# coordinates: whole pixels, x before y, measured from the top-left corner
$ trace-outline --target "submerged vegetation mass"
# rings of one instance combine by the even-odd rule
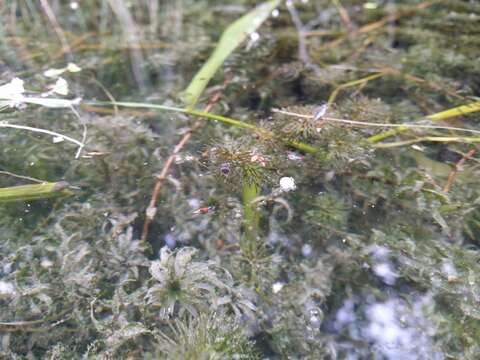
[[[480,173],[478,148],[480,128],[479,4],[473,1],[358,1],[354,0],[282,1],[143,1],[92,0],[77,2],[15,0],[0,8],[0,359],[478,359],[480,355]]]

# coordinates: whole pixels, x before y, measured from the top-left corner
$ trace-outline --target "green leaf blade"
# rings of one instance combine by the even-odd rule
[[[44,199],[49,198],[69,196],[73,194],[68,188],[68,183],[64,181],[58,182],[48,182],[39,184],[15,186],[4,188],[0,188],[0,203],[18,201],[26,201]]]
[[[203,91],[213,76],[232,52],[265,21],[273,10],[279,5],[281,0],[271,0],[260,5],[231,24],[223,33],[216,48],[207,61],[197,73],[189,84],[184,93],[184,98],[187,108],[192,109],[196,104]]]

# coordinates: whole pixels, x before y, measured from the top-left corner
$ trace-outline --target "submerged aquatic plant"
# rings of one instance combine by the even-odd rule
[[[479,351],[478,272],[479,199],[477,138],[455,134],[478,133],[478,63],[470,61],[479,50],[477,31],[480,8],[474,2],[444,1],[440,7],[434,2],[289,1],[273,9],[280,1],[271,1],[241,22],[233,22],[253,1],[216,2],[187,0],[140,3],[123,11],[130,14],[139,42],[123,41],[127,26],[108,5],[121,2],[91,1],[81,5],[57,3],[52,12],[59,18],[41,16],[47,2],[15,1],[0,10],[2,24],[0,72],[4,78],[44,72],[47,62],[56,64],[50,73],[70,77],[60,58],[76,57],[84,70],[71,87],[72,96],[110,101],[83,102],[79,110],[88,132],[81,157],[60,150],[62,134],[81,134],[82,126],[54,107],[78,104],[67,100],[26,96],[28,111],[12,107],[0,114],[1,120],[15,120],[15,124],[3,124],[1,169],[52,181],[62,179],[81,188],[70,198],[54,201],[5,203],[0,208],[0,357],[69,359],[148,358],[295,358],[317,359],[385,357],[395,351],[378,338],[389,331],[384,316],[392,318],[393,331],[403,334],[402,325],[420,325],[422,342],[403,353],[414,358],[437,355],[477,360]],[[138,241],[147,199],[155,177],[167,181],[149,214],[156,212],[148,237]],[[208,39],[218,39],[219,28],[229,23],[249,25],[246,32],[236,30],[219,43],[221,48],[187,87],[188,81],[212,47]],[[65,33],[71,53],[50,38],[31,34],[45,34],[44,20],[56,23],[54,33]],[[193,108],[196,102],[216,94],[203,112]],[[187,109],[175,103],[182,88],[187,88]],[[411,305],[419,299],[431,299],[426,310]],[[190,123],[191,118],[208,119],[204,127]],[[207,82],[220,84],[225,77],[224,85],[203,91]],[[58,81],[54,90],[65,93],[65,82]],[[237,55],[222,63],[235,46]],[[135,54],[144,56],[145,63],[135,62]],[[387,310],[400,303],[398,314]],[[271,12],[272,19],[256,30]],[[402,346],[410,343],[391,335]],[[16,185],[11,178],[1,187]],[[151,175],[168,163],[158,176]],[[2,105],[14,105],[11,97]]]
[[[216,178],[229,186],[235,184],[240,190],[244,183],[254,185],[258,187],[267,183],[269,179],[269,169],[272,169],[273,165],[271,160],[262,146],[256,145],[249,141],[235,140],[228,139],[225,143],[216,145],[208,149],[208,161],[207,165],[212,173],[215,174]]]
[[[156,336],[157,340],[154,353],[158,357],[172,359],[212,360],[229,359],[247,359],[249,360],[260,359],[260,356],[255,347],[253,342],[246,336],[244,329],[236,320],[223,314],[211,313],[207,313],[195,318],[183,320],[176,320],[166,329]]]
[[[216,310],[225,307],[229,308],[239,316],[244,312],[250,314],[256,309],[253,303],[241,295],[238,289],[234,287],[232,277],[226,270],[219,267],[212,261],[202,262],[193,261],[193,257],[198,250],[186,246],[174,252],[165,247],[160,251],[160,259],[152,262],[149,270],[155,282],[148,290],[145,299],[150,306],[160,308],[159,314],[161,318],[167,318],[174,315],[181,317],[185,314],[196,316],[209,309]]]

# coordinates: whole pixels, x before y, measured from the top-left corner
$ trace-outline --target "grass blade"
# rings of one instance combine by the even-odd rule
[[[460,106],[440,112],[429,115],[424,118],[433,121],[439,121],[446,120],[450,118],[480,111],[480,101]],[[410,128],[406,127],[399,127],[396,129],[390,130],[380,134],[375,135],[367,139],[372,143],[376,143],[382,140],[395,135],[401,132],[408,130]]]
[[[223,33],[216,48],[210,57],[194,77],[185,91],[184,98],[187,108],[192,109],[195,105],[206,86],[215,73],[222,65],[229,55],[252,33],[265,21],[270,14],[272,10],[280,4],[280,0],[273,0],[264,3],[258,6],[254,9],[231,24]]]
[[[0,203],[16,201],[27,201],[34,200],[57,197],[69,196],[73,194],[68,188],[69,184],[63,180],[59,182],[47,182],[39,184],[15,186],[4,188],[0,188]]]

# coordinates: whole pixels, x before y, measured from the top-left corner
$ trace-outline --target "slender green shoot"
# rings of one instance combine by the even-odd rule
[[[164,105],[132,102],[112,102],[89,102],[85,104],[96,106],[114,106],[130,108],[140,108],[164,111],[178,112],[200,117],[210,120],[217,121],[233,126],[246,129],[254,132],[263,137],[270,138],[278,138],[275,134],[267,130],[258,127],[254,125],[243,122],[242,121],[207,112]],[[293,147],[304,152],[313,154],[318,152],[318,149],[308,144],[301,142],[291,140],[281,139],[286,145]]]
[[[184,98],[188,109],[193,109],[203,91],[213,76],[223,64],[229,55],[255,31],[268,17],[274,8],[280,4],[280,0],[271,0],[260,5],[231,24],[223,33],[216,48],[207,61],[197,73],[185,91]]]
[[[23,185],[4,188],[0,188],[0,203],[18,201],[27,201],[44,199],[49,198],[63,197],[73,195],[73,192],[69,188],[69,184],[63,180],[59,182],[46,182],[41,184]]]

